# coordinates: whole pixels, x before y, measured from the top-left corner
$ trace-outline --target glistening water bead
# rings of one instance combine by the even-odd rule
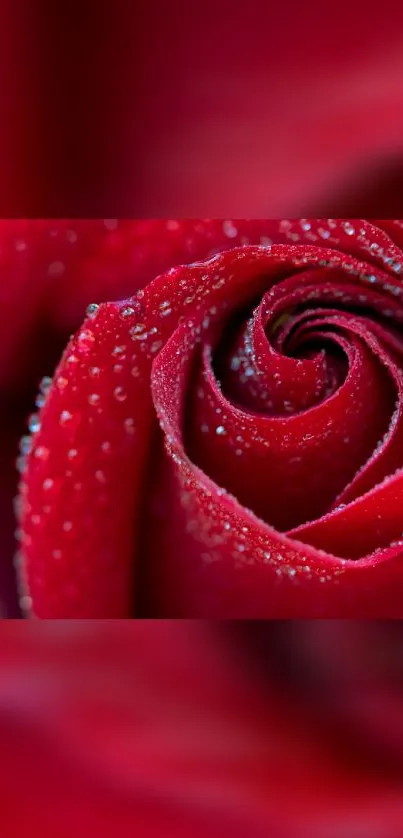
[[[40,391],[46,394],[49,390],[52,384],[52,378],[49,376],[45,376],[41,379],[40,384]]]
[[[119,386],[114,389],[113,394],[116,400],[120,402],[126,401],[127,395],[123,388]]]
[[[71,413],[67,410],[63,410],[60,415],[60,424],[64,426],[68,424],[71,420],[73,418]]]
[[[38,414],[34,414],[30,416],[28,423],[28,427],[31,433],[35,433],[39,431],[41,426],[40,420]]]
[[[88,306],[86,310],[86,316],[90,318],[93,318],[97,313],[99,309],[99,304],[93,303],[89,305]]]
[[[19,447],[22,455],[26,455],[31,451],[32,445],[32,438],[29,436],[23,436],[20,441]]]
[[[88,353],[94,344],[95,340],[94,334],[89,330],[83,330],[79,335],[77,339],[77,348],[80,353]]]

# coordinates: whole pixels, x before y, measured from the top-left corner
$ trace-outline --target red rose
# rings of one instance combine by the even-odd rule
[[[21,487],[21,578],[24,589],[23,604],[38,616],[111,617],[131,615],[229,617],[316,616],[402,616],[401,524],[402,465],[401,288],[402,252],[382,229],[362,220],[316,220],[266,222],[275,240],[283,244],[237,247],[200,263],[172,269],[128,300],[91,307],[82,329],[72,338],[45,398],[40,417],[31,419],[32,447]],[[224,233],[237,244],[240,222],[223,222]],[[398,221],[391,226],[396,241],[402,237]]]

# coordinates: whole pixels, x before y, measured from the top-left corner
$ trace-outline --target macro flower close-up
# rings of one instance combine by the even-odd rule
[[[2,346],[2,385],[10,406],[19,402],[30,415],[17,460],[20,475],[15,507],[18,520],[16,564],[23,613],[40,617],[213,617],[224,618],[403,616],[402,521],[400,512],[403,483],[402,322],[403,222],[303,218],[294,220],[227,220],[3,222],[3,256],[11,282],[4,285],[4,330],[12,322]],[[36,407],[21,396],[36,385]]]
[[[0,608],[0,742],[0,822],[5,838],[270,838],[401,838],[403,817],[403,190],[402,11],[307,4],[22,3],[6,0],[0,6]]]

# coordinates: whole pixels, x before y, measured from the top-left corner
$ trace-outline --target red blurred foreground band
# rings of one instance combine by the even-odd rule
[[[135,624],[66,624],[37,626],[3,625],[0,658],[0,717],[2,749],[0,803],[2,833],[10,838],[86,838],[91,835],[148,838],[201,838],[207,834],[217,838],[278,838],[351,838],[362,835],[378,838],[398,838],[401,834],[403,765],[402,758],[401,629],[390,624],[342,622],[221,624],[141,621]]]

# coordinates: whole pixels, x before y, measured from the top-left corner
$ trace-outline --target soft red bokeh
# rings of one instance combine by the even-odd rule
[[[146,4],[75,2],[4,0],[0,6],[1,67],[0,104],[2,171],[0,178],[0,209],[4,215],[119,215],[150,216],[350,214],[401,214],[402,150],[402,12],[400,4],[372,10],[363,2],[327,9],[317,0],[311,3],[268,4],[260,0],[247,4],[219,3],[150,2]]]
[[[400,736],[402,708],[401,679],[401,635],[386,625],[346,622],[220,624],[140,621],[132,624],[63,623],[48,625],[3,625],[0,658],[0,729],[2,745],[0,796],[2,827],[9,838],[109,836],[149,838],[198,838],[204,836],[238,838],[354,838],[362,834],[376,838],[399,838],[401,833],[403,772],[401,751],[392,742],[392,729]]]

